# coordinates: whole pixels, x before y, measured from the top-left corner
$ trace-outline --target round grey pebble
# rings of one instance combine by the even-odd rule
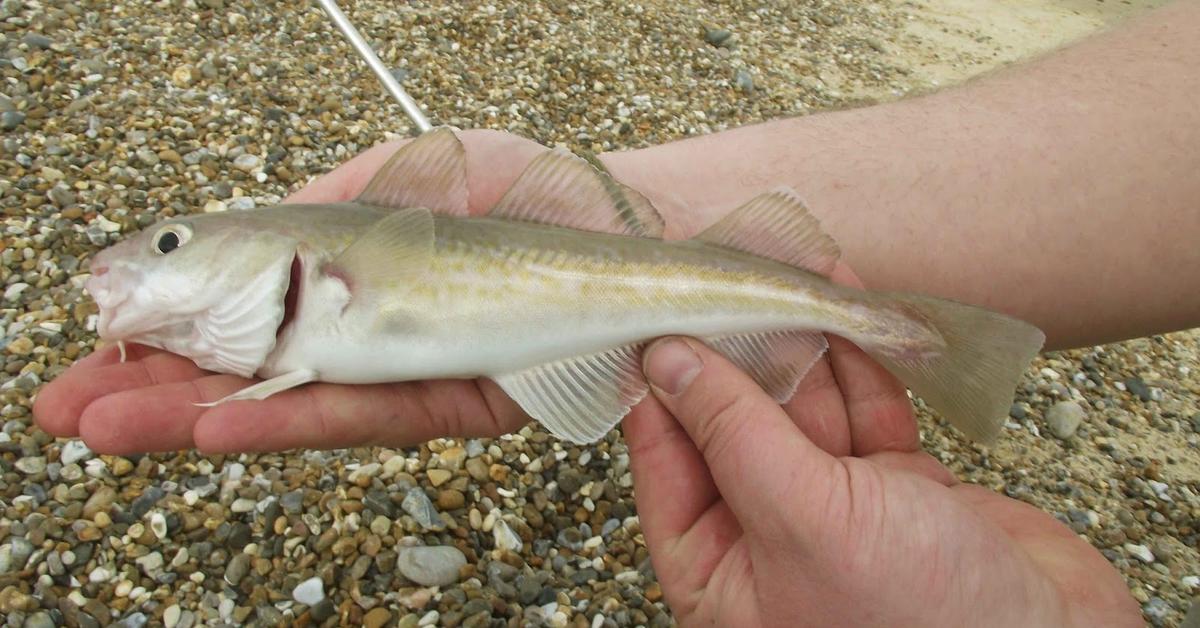
[[[1085,411],[1079,404],[1073,401],[1063,401],[1055,404],[1047,411],[1046,416],[1047,423],[1052,433],[1058,438],[1064,440],[1071,438],[1075,433],[1085,417]]]
[[[400,552],[397,561],[397,568],[404,577],[423,586],[445,586],[458,581],[460,569],[467,564],[465,555],[455,547],[447,546],[421,547],[408,548]]]

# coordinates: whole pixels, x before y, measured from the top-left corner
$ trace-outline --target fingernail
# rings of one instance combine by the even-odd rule
[[[645,359],[644,367],[645,373],[651,384],[670,395],[675,395],[685,390],[700,371],[703,365],[698,355],[685,341],[673,338],[656,342],[651,346]]]

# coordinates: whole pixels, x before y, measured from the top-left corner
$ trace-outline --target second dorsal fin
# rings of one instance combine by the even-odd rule
[[[818,220],[810,214],[802,202],[791,189],[779,189],[753,198],[699,234],[694,239],[764,257],[826,276],[831,273],[840,256],[840,250],[832,238],[823,231]]]
[[[496,206],[489,212],[489,216],[561,226],[588,231],[646,237],[662,237],[664,221],[647,199],[637,192],[617,182],[581,158],[562,148],[544,153],[534,159]]]
[[[370,181],[355,201],[375,206],[397,208],[423,207],[439,213],[466,216],[468,212],[468,196],[465,149],[450,127],[440,127],[425,133],[398,149]]]

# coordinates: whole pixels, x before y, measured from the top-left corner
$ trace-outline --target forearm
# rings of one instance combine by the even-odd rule
[[[1200,2],[1184,1],[1040,60],[1002,71],[955,89],[892,104],[778,121],[603,158],[610,169],[665,209],[674,234],[690,234],[754,194],[782,185],[796,188],[842,246],[847,261],[871,288],[918,291],[991,307],[1027,319],[1046,330],[1051,348],[1092,344],[1200,324],[1200,166]]]

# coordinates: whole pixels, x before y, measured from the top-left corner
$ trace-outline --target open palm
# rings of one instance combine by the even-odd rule
[[[790,626],[1053,626],[1140,625],[1140,613],[1117,573],[1099,553],[1050,516],[1020,502],[955,480],[946,469],[921,451],[911,405],[901,385],[852,344],[832,337],[829,357],[818,364],[792,400],[782,409],[728,362],[696,341],[686,341],[701,358],[704,368],[682,390],[660,385],[679,367],[655,345],[646,358],[656,398],[641,405],[624,424],[631,449],[638,508],[648,546],[668,602],[683,625]]]

